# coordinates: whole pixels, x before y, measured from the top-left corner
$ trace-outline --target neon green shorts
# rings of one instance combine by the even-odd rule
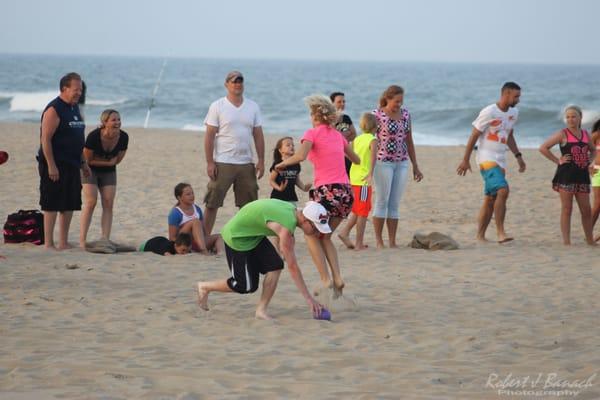
[[[600,169],[595,169],[595,172],[591,179],[591,183],[592,187],[600,187]]]

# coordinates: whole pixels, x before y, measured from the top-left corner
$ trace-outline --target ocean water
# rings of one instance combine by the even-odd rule
[[[554,131],[563,127],[561,111],[567,104],[577,104],[584,109],[584,125],[588,126],[600,117],[600,66],[467,64],[318,61],[183,59],[168,59],[155,97],[148,127],[165,127],[186,130],[203,130],[203,119],[211,102],[224,95],[223,78],[229,70],[238,69],[245,75],[245,95],[258,103],[262,109],[265,134],[300,136],[310,125],[308,113],[303,101],[304,96],[316,93],[346,92],[347,111],[357,126],[361,113],[376,108],[381,91],[391,84],[399,84],[405,88],[405,105],[412,114],[415,141],[417,145],[454,145],[466,143],[471,130],[470,125],[481,108],[497,100],[502,83],[511,80],[522,86],[519,121],[515,128],[517,141],[521,147],[535,147]],[[38,122],[43,108],[58,92],[58,81],[66,72],[75,71],[81,74],[88,87],[85,115],[88,127],[96,126],[101,111],[107,107],[120,110],[125,130],[129,126],[143,126],[164,59],[132,57],[19,55],[0,54],[0,121],[21,121]]]

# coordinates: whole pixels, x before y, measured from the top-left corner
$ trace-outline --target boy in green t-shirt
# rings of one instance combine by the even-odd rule
[[[223,227],[221,234],[225,244],[225,252],[231,277],[223,280],[197,283],[198,303],[202,309],[208,310],[207,300],[210,292],[235,292],[243,294],[255,292],[258,288],[260,274],[265,275],[261,297],[255,313],[256,317],[262,319],[272,319],[267,313],[267,307],[275,291],[284,262],[266,236],[278,236],[280,250],[288,264],[288,269],[295,284],[307,302],[314,316],[319,316],[323,307],[310,295],[297,262],[294,249],[295,242],[293,234],[296,226],[300,227],[306,235],[313,235],[318,232],[325,233],[331,232],[326,211],[319,203],[309,201],[303,210],[298,210],[290,203],[275,199],[260,199],[247,204]]]

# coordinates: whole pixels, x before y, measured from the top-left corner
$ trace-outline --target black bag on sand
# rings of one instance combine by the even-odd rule
[[[5,243],[16,243],[29,242],[38,245],[44,244],[44,238],[43,215],[39,210],[19,210],[18,212],[8,215],[7,219],[4,225],[3,232]]]

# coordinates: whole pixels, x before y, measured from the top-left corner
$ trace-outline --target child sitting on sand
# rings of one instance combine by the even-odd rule
[[[161,236],[157,236],[150,239],[140,246],[139,251],[146,252],[152,252],[159,255],[164,256],[183,254],[188,254],[191,250],[191,236],[187,233],[179,233],[174,241],[171,241],[165,237]]]
[[[189,233],[192,237],[192,250],[205,254],[220,254],[224,249],[223,241],[219,234],[205,235],[202,210],[194,202],[195,199],[194,192],[190,184],[186,183],[178,183],[174,189],[174,195],[177,200],[177,202],[168,215],[169,235],[169,240],[173,241],[179,233]]]
[[[352,144],[354,152],[360,157],[360,163],[351,165],[349,176],[353,192],[354,200],[350,217],[338,236],[349,249],[361,250],[368,248],[363,242],[365,229],[367,218],[371,209],[373,171],[375,163],[377,151],[377,140],[373,133],[377,128],[377,119],[372,113],[365,113],[361,116],[360,123],[360,128],[364,132],[353,140]],[[354,244],[350,241],[349,236],[350,232],[356,224],[356,239]]]
[[[311,183],[304,184],[300,178],[300,173],[301,169],[300,164],[291,165],[280,171],[276,171],[274,167],[282,161],[289,158],[294,155],[294,143],[292,137],[284,137],[277,141],[273,154],[273,163],[270,170],[270,177],[269,182],[273,189],[270,198],[291,202],[296,206],[298,199],[297,195],[295,191],[295,186],[306,192],[311,188]]]

